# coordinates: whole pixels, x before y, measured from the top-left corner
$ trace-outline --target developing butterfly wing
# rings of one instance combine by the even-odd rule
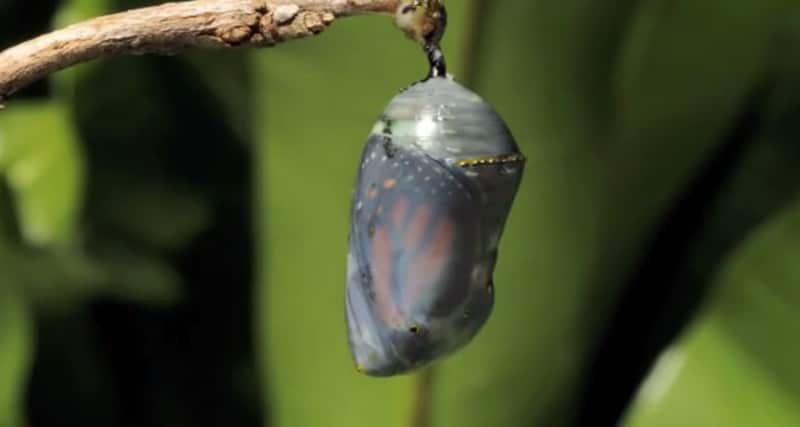
[[[494,260],[482,260],[480,208],[476,188],[460,170],[433,159],[412,144],[395,145],[387,127],[382,131],[371,135],[364,152],[353,204],[347,283],[347,315],[350,345],[356,363],[360,370],[372,375],[392,375],[405,372],[425,364],[463,345],[471,339],[489,315],[493,301],[489,278]],[[475,266],[491,262],[483,268],[484,277],[476,277]]]

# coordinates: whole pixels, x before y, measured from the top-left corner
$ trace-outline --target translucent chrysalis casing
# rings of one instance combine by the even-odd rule
[[[411,86],[392,100],[372,130],[363,152],[352,205],[346,288],[346,312],[350,349],[358,369],[369,375],[388,376],[411,371],[463,347],[471,340],[489,317],[493,304],[493,275],[500,238],[523,172],[524,160],[507,126],[491,106],[474,93],[448,78],[437,77]]]

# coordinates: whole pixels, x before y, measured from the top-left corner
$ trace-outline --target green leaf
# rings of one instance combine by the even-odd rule
[[[315,39],[283,45],[257,56],[255,63],[257,107],[256,120],[258,138],[257,177],[259,232],[259,286],[258,305],[261,351],[274,425],[301,427],[334,426],[409,426],[415,400],[411,377],[377,380],[357,373],[348,353],[344,314],[344,294],[349,206],[360,154],[372,125],[388,102],[400,89],[426,76],[425,56],[396,30],[388,18],[368,17],[339,22]],[[459,58],[465,33],[467,2],[452,2],[446,48],[452,52],[450,67],[458,78]]]
[[[795,426],[800,422],[800,370],[796,362],[800,359],[800,290],[800,263],[800,204],[794,203],[791,208],[755,233],[732,255],[717,279],[715,294],[695,325],[676,347],[665,353],[642,388],[626,423],[630,426],[750,426],[754,425]]]
[[[616,110],[612,141],[605,156],[613,170],[609,177],[608,205],[612,221],[607,228],[615,235],[608,253],[617,258],[621,252],[627,261],[637,261],[635,255],[641,248],[642,238],[660,218],[674,198],[723,139],[741,107],[753,90],[767,75],[776,38],[780,34],[785,12],[795,2],[783,0],[770,0],[756,3],[744,0],[701,2],[686,0],[659,0],[642,3],[633,22],[614,81]],[[623,216],[616,213],[621,205],[627,208]]]
[[[3,267],[3,274],[0,280],[0,292],[20,292],[38,306],[57,311],[71,310],[88,299],[99,295],[156,305],[173,304],[180,295],[180,279],[176,271],[165,261],[159,257],[126,248],[122,243],[104,242],[90,254],[76,244],[59,245],[51,248],[41,249],[33,248],[19,241],[10,199],[6,186],[0,186],[0,263]]]
[[[16,102],[0,115],[0,173],[4,174],[13,191],[22,234],[30,244],[42,246],[69,241],[74,234],[83,197],[84,184],[83,159],[75,129],[65,108],[56,102]]]
[[[13,292],[9,292],[4,283],[0,283],[0,349],[0,408],[0,426],[7,427],[24,427],[25,390],[33,351],[33,332],[32,317],[27,304],[19,295]]]
[[[143,253],[125,248],[121,245],[106,245],[101,253],[90,256],[77,248],[39,253],[24,253],[16,255],[16,274],[10,276],[18,287],[24,290],[38,306],[43,307],[50,311],[67,311],[75,309],[88,300],[100,296],[118,300],[155,306],[164,306],[176,303],[181,295],[181,278],[172,266],[160,257]]]
[[[98,254],[94,257],[93,261],[102,274],[101,285],[94,289],[94,293],[128,302],[145,304],[151,306],[164,306],[176,303],[181,295],[181,278],[178,272],[166,261],[161,257],[143,254],[136,251],[127,250],[120,246],[106,248],[102,254]]]
[[[130,181],[125,189],[109,194],[101,200],[97,201],[97,208],[95,212],[95,220],[113,224],[115,231],[126,237],[141,242],[149,247],[173,251],[177,251],[188,246],[197,235],[209,227],[213,219],[211,209],[202,197],[194,195],[191,191],[168,184],[158,183],[135,184]],[[137,213],[133,217],[132,212]]]

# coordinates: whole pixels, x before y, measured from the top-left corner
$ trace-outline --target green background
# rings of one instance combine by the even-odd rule
[[[800,205],[796,197],[800,179],[800,5],[788,0],[451,1],[444,48],[454,77],[482,95],[507,121],[529,162],[502,243],[495,278],[497,297],[493,317],[470,345],[422,374],[379,380],[357,374],[348,355],[343,306],[349,205],[361,148],[374,121],[396,91],[426,74],[424,57],[384,16],[341,19],[319,37],[260,50],[190,52],[174,57],[127,57],[88,64],[61,72],[13,97],[0,118],[0,427],[43,426],[430,426],[800,426]],[[133,0],[10,1],[0,2],[0,46],[6,47],[51,28],[147,3]]]

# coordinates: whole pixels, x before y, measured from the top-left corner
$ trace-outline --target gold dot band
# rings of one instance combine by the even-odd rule
[[[524,155],[518,153],[509,155],[502,156],[481,158],[462,160],[455,163],[460,167],[473,167],[489,165],[495,165],[525,162],[526,159]]]

